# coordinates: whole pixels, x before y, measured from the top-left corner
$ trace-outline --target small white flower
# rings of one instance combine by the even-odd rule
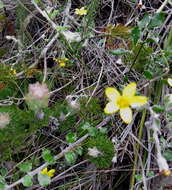
[[[10,123],[10,117],[8,113],[0,113],[0,128],[3,128]]]
[[[120,65],[124,64],[123,63],[121,58],[120,58],[118,59],[117,59],[116,63]]]
[[[114,163],[117,163],[117,156],[114,156],[112,159],[113,164]]]
[[[65,32],[62,32],[62,33],[66,39],[69,43],[74,42],[80,42],[81,40],[81,36],[79,32],[63,31]]]
[[[111,143],[117,143],[118,141],[119,140],[115,137],[113,137],[111,141],[113,142]]]
[[[91,148],[88,148],[88,155],[89,155],[96,158],[97,157],[100,155],[102,155],[102,153],[95,147]]]

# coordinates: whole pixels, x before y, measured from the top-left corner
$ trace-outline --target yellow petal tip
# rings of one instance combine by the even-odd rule
[[[168,78],[167,80],[168,84],[172,87],[172,78]]]

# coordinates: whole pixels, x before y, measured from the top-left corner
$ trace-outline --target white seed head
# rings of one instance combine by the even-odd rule
[[[100,155],[102,155],[102,153],[95,147],[91,148],[88,148],[88,155],[89,155],[96,158],[97,157]]]
[[[34,84],[30,84],[29,87],[29,93],[28,93],[32,98],[33,99],[39,99],[37,100],[42,99],[46,97],[49,97],[49,91],[46,84],[41,84],[38,82]]]
[[[70,107],[74,109],[80,109],[80,104],[78,98],[75,98],[73,101],[73,97],[75,96],[68,95],[66,98],[67,101]]]
[[[0,128],[3,128],[10,123],[10,117],[8,113],[0,113]]]
[[[62,33],[66,39],[69,43],[74,42],[80,42],[81,40],[81,36],[79,32],[63,31],[65,32],[62,32]]]

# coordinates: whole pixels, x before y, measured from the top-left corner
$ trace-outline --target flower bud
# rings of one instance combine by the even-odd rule
[[[159,153],[158,155],[157,153],[157,162],[159,167],[159,171],[163,173],[162,174],[165,176],[167,176],[171,175],[171,170],[170,172],[169,167],[165,158]]]

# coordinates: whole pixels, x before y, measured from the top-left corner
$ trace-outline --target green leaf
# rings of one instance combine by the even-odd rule
[[[38,4],[40,3],[40,0],[34,0],[35,3]]]
[[[57,32],[63,32],[67,30],[68,28],[68,26],[57,26],[56,28]]]
[[[52,13],[49,14],[50,18],[53,20],[54,20],[56,16],[60,13],[59,10],[53,10]]]
[[[23,163],[22,163],[18,166],[20,170],[20,171],[24,172],[28,172],[31,171],[32,167],[32,163],[30,162],[25,162]]]
[[[172,122],[168,122],[166,126],[165,127],[170,129],[171,131],[172,127]]]
[[[45,149],[42,154],[43,159],[50,164],[54,163],[55,161],[54,157],[52,156],[50,150],[46,149]]]
[[[98,129],[94,127],[90,127],[88,130],[89,135],[92,136],[96,136],[96,135],[98,131]]]
[[[147,26],[150,21],[150,16],[147,14],[145,14],[143,18],[139,23],[138,21],[138,26],[140,29],[141,30],[147,27]]]
[[[108,53],[114,55],[118,55],[131,54],[132,52],[128,50],[122,49],[124,48],[118,48],[120,49],[110,50],[109,49]]]
[[[100,128],[99,129],[100,133],[105,134],[107,133],[107,128],[103,127],[105,128],[102,127]]]
[[[171,26],[170,31],[167,37],[164,42],[164,50],[168,52],[172,52],[172,28]]]
[[[154,112],[158,113],[163,112],[165,111],[165,107],[160,105],[154,105],[152,108]]]
[[[83,130],[86,130],[90,128],[91,126],[89,122],[86,122],[82,124],[81,127]]]
[[[6,53],[8,53],[9,50],[7,48],[3,48],[2,47],[0,48],[0,57],[3,57]],[[0,32],[2,32],[3,31],[3,28],[0,27]],[[1,21],[0,21],[1,22]],[[2,31],[1,31],[2,30]]]
[[[76,133],[73,133],[71,132],[66,135],[66,139],[67,143],[74,143],[76,141],[77,137]]]
[[[82,147],[78,147],[75,149],[75,153],[76,153],[81,156],[83,153],[83,148]]]
[[[166,159],[168,161],[172,161],[172,151],[168,150],[166,150],[163,155]]]
[[[148,177],[152,177],[155,176],[154,172],[153,171],[149,171],[147,174]]]
[[[3,169],[0,169],[0,172],[2,176],[5,176],[8,172],[9,171],[5,168],[1,168]]]
[[[131,32],[134,44],[136,44],[138,41],[141,35],[141,33],[139,27],[134,27],[136,28],[133,28]]]
[[[167,115],[169,120],[172,120],[172,113],[170,112],[168,112]],[[172,106],[172,105],[170,106],[171,108]]]
[[[6,185],[5,184],[1,184],[0,182],[0,190],[5,190],[6,189]]]
[[[4,3],[0,0],[0,9],[4,8]]]
[[[27,175],[23,177],[23,182],[22,183],[25,187],[29,187],[33,185],[32,178],[31,176]]]
[[[128,76],[124,76],[123,79],[124,82],[127,83],[129,82]]]
[[[154,119],[154,123],[157,127],[158,128],[160,129],[161,125],[161,123],[160,119],[156,118]]]
[[[114,145],[110,139],[103,135],[99,132],[96,136],[88,138],[86,143],[85,144],[85,148],[92,148],[96,147],[100,153],[97,157],[89,156],[91,155],[87,154],[88,159],[96,165],[96,167],[100,168],[104,168],[109,167],[112,163],[112,158],[114,157],[115,153],[115,149]]]
[[[65,158],[68,164],[74,164],[76,160],[77,156],[74,152],[69,152],[65,154]]]
[[[130,38],[131,34],[131,28],[130,26],[126,26],[122,24],[118,24],[120,25],[110,25],[105,28],[105,32],[110,33],[110,35],[114,38],[120,37],[119,38],[128,40]]]
[[[159,37],[151,36],[153,37],[148,37],[146,40],[147,43],[158,43],[159,41]]]
[[[159,26],[163,24],[165,20],[165,14],[161,12],[162,13],[156,13],[151,19],[149,24],[148,25],[148,29],[152,29]]]
[[[167,114],[171,117],[172,117],[172,112],[168,110],[171,110],[172,108],[172,101],[170,95],[171,97],[170,93],[169,95],[166,95],[165,99],[164,97],[164,103],[165,107],[168,112]],[[170,120],[171,120],[171,119],[170,118]]]
[[[51,182],[51,180],[49,176],[48,175],[44,175],[40,173],[38,175],[38,180],[40,185],[44,187],[45,186],[49,185]]]
[[[7,185],[6,184],[4,177],[0,176],[0,190],[5,190]]]
[[[135,175],[135,178],[137,181],[138,182],[142,181],[142,175]]]
[[[148,79],[152,79],[153,77],[153,76],[152,72],[151,72],[147,70],[145,70],[143,74],[144,74],[144,76]]]

